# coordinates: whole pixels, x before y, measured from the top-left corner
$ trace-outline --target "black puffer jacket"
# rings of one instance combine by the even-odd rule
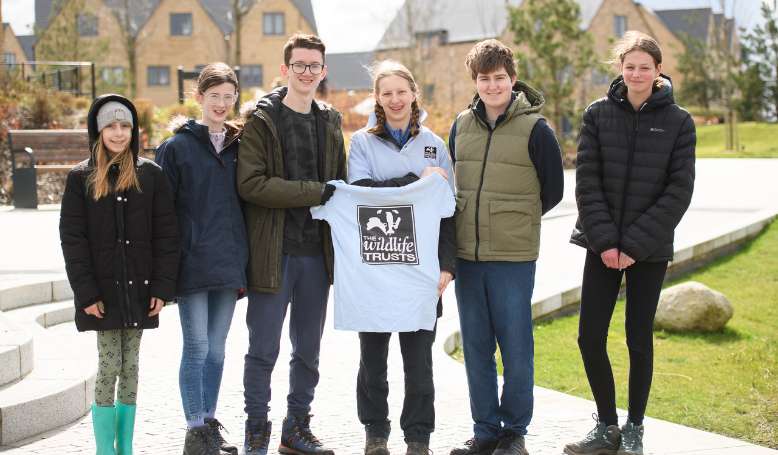
[[[593,102],[584,112],[578,148],[576,178],[576,198],[579,216],[570,241],[597,254],[616,247],[637,261],[657,262],[671,260],[673,256],[674,230],[691,202],[695,172],[695,154],[696,136],[694,123],[689,113],[674,103],[671,80],[662,74],[662,83],[656,85],[652,94],[639,111],[635,111],[626,96],[626,87],[621,76],[612,82],[607,97]]]
[[[152,161],[139,157],[138,121],[135,109],[127,99],[118,95],[106,95],[95,100],[88,115],[88,129],[92,157],[74,167],[68,175],[61,207],[60,234],[68,279],[74,292],[76,326],[79,331],[119,329],[128,327],[153,328],[158,327],[158,317],[148,318],[150,297],[172,300],[175,290],[179,251],[177,222],[169,183],[159,167]],[[95,201],[87,188],[87,178],[94,169],[95,145],[99,138],[96,121],[98,109],[107,101],[117,101],[126,105],[133,115],[134,125],[130,147],[136,160],[136,171],[142,190],[114,193]],[[98,301],[103,301],[105,312],[102,320],[87,314],[82,310]],[[112,178],[118,177],[118,170],[111,169]]]

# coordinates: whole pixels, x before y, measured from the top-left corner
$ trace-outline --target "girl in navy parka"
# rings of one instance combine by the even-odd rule
[[[225,120],[238,98],[238,81],[232,69],[224,63],[215,63],[204,67],[198,79],[195,98],[202,108],[202,117],[198,120],[189,120],[176,128],[174,136],[159,146],[156,159],[171,182],[182,240],[182,253],[176,293],[183,335],[183,350],[179,374],[180,393],[187,425],[184,454],[209,453],[206,448],[220,446],[223,451],[237,453],[237,448],[226,443],[220,433],[220,422],[214,417],[223,369],[225,344],[237,299],[245,287],[248,249],[242,210],[236,187],[236,165],[240,128]]]

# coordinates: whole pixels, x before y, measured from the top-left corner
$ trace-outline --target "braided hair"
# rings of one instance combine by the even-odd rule
[[[420,94],[416,83],[411,72],[405,66],[398,62],[393,60],[384,60],[376,63],[371,67],[370,72],[372,74],[374,89],[374,95],[377,99],[379,92],[379,84],[382,79],[389,76],[398,76],[408,81],[410,89],[416,96],[411,106],[410,133],[411,137],[415,137],[420,131],[420,110],[418,101]],[[376,118],[376,124],[367,131],[378,136],[388,134],[385,127],[386,119],[386,115],[382,106],[376,101],[374,107],[374,111]]]

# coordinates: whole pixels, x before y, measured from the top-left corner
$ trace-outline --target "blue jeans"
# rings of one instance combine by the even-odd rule
[[[179,297],[178,305],[183,337],[183,349],[179,374],[179,385],[185,416],[190,426],[202,425],[204,417],[214,417],[222,376],[225,352],[225,344],[231,323],[237,299],[237,290],[225,289],[202,292]]]
[[[534,344],[532,330],[531,300],[535,273],[535,262],[474,262],[458,259],[455,286],[470,397],[471,414],[474,421],[474,436],[478,439],[491,440],[499,437],[502,431],[509,431],[522,436],[526,434],[533,413],[534,357]],[[502,393],[498,400],[498,388],[495,356],[496,345],[499,345],[502,358],[504,383]]]
[[[279,293],[266,293],[249,291],[246,319],[249,333],[249,347],[244,366],[244,391],[245,409],[249,426],[254,428],[267,419],[271,394],[271,376],[279,354],[282,329],[288,308],[291,303],[289,333],[292,349],[289,371],[289,393],[287,397],[287,412],[295,416],[306,416],[310,411],[316,385],[319,380],[319,359],[320,345],[326,317],[327,302],[330,284],[323,256],[298,256],[284,255],[282,261],[282,283]]]

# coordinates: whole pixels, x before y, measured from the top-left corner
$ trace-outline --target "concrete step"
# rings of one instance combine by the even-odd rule
[[[33,367],[33,338],[32,334],[4,316],[0,311],[0,388],[21,379],[31,371]]]
[[[3,313],[4,319],[32,335],[35,347],[33,355],[34,368],[22,379],[0,389],[0,445],[9,444],[75,421],[85,415],[89,410],[93,396],[94,381],[96,370],[96,345],[94,333],[78,333],[73,323],[74,308],[72,300],[60,302],[21,306]]]
[[[29,281],[23,279],[16,281],[6,281],[0,288],[0,311],[7,311],[31,305],[68,300],[73,299],[73,293],[67,280],[61,279],[57,279],[42,281]]]

